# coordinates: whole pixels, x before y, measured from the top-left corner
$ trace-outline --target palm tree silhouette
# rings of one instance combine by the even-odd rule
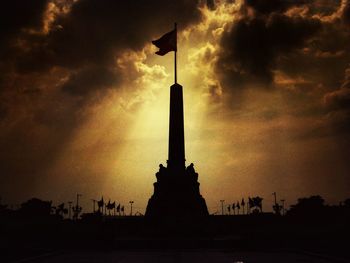
[[[243,209],[242,215],[243,213],[244,215],[244,213],[245,209],[244,211],[245,205],[244,197],[243,199],[242,197],[241,205]]]

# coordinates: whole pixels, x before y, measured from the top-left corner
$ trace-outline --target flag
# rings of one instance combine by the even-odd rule
[[[98,203],[98,207],[100,208],[103,207],[104,203],[103,196],[100,201],[96,202]]]
[[[264,200],[260,197],[258,196],[253,198],[254,206],[259,207],[261,210],[262,208],[262,200]]]
[[[158,55],[163,56],[169,52],[174,51],[176,52],[177,50],[177,32],[176,27],[175,29],[167,33],[157,40],[151,42],[156,46],[160,49],[155,53]]]
[[[110,210],[115,208],[115,202],[111,203],[109,199],[109,201],[107,205],[106,204],[107,209],[109,209]]]
[[[249,202],[249,206],[250,208],[254,207],[254,203],[253,199],[249,197],[249,201],[247,202]]]

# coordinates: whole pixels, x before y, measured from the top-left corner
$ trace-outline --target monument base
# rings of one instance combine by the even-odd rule
[[[205,217],[209,215],[205,200],[200,194],[198,179],[198,175],[195,171],[192,164],[186,168],[174,170],[175,169],[165,168],[162,164],[160,167],[159,172],[156,173],[157,180],[154,184],[154,193],[149,200],[146,210],[146,217],[171,218]]]

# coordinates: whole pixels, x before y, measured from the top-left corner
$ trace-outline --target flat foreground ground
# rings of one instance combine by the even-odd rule
[[[196,262],[205,263],[209,262],[218,263],[297,263],[335,263],[350,262],[349,260],[318,254],[310,253],[302,251],[248,252],[237,252],[224,250],[184,249],[177,249],[175,250],[132,250],[100,251],[73,251],[47,252],[42,254],[10,260],[7,262],[24,262],[71,263],[81,263],[90,262],[97,263],[102,262],[107,263],[111,262],[116,263],[167,263]]]

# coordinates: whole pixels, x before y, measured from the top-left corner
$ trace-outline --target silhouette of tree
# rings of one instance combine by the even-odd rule
[[[236,204],[235,206],[234,202],[232,205],[233,215],[235,215]]]
[[[311,196],[307,198],[299,198],[297,204],[291,206],[290,210],[288,212],[289,215],[305,215],[313,217],[319,216],[320,214],[325,213],[326,208],[324,204],[325,200],[320,196],[318,195],[314,195],[316,196]]]
[[[246,213],[245,212],[245,202],[244,198],[242,198],[241,205],[243,210],[242,214]]]
[[[78,219],[80,214],[82,211],[82,207],[78,205],[74,205],[76,206],[73,206],[72,211],[73,209],[73,219],[76,220]]]
[[[278,193],[274,192],[271,194],[274,195],[274,204],[272,208],[276,215],[281,215],[282,206],[277,203],[277,194]]]
[[[98,207],[98,211],[103,214],[103,210],[104,204],[103,195],[100,201],[99,199],[98,203],[97,201]]]
[[[2,204],[0,204],[0,217],[5,214],[9,213],[10,211],[10,209],[8,209],[8,205]]]
[[[21,204],[21,206],[19,210],[22,214],[26,216],[37,217],[41,217],[50,216],[52,209],[52,201],[44,201],[37,198],[33,198]]]
[[[6,210],[7,209],[7,205],[0,204],[0,211]]]
[[[282,205],[279,205],[277,202],[274,206],[273,204],[273,209],[276,215],[281,215],[282,209]]]
[[[119,215],[120,217],[121,213],[120,215],[121,210],[121,206],[119,203],[117,207],[116,206],[116,211]]]
[[[251,213],[258,213],[262,212],[262,204],[263,198],[262,198],[258,196],[250,198],[249,199],[249,210],[252,209]]]
[[[318,196],[312,196],[308,198],[299,198],[297,204],[292,206],[294,208],[319,208],[324,206],[324,200],[321,196],[317,195]]]
[[[248,214],[252,213],[251,212],[251,208],[255,207],[254,206],[254,203],[252,198],[250,197],[248,197]]]
[[[115,200],[112,204],[111,202],[110,199],[108,203],[106,206],[107,210],[109,211],[109,215],[111,215],[111,210],[114,210],[115,208]]]
[[[55,208],[55,213],[56,215],[62,217],[62,219],[64,215],[68,214],[68,209],[65,208],[64,203],[61,204],[56,207]]]

